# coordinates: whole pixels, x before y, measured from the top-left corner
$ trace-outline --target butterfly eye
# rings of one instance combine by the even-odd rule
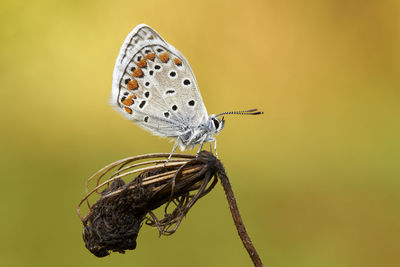
[[[215,118],[212,119],[212,120],[216,129],[218,129],[219,125],[220,125],[219,121]]]

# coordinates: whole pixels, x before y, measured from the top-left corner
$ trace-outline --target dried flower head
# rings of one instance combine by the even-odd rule
[[[135,249],[138,233],[143,223],[156,227],[161,235],[170,235],[176,231],[184,217],[197,201],[213,189],[219,178],[224,188],[235,223],[243,243],[256,266],[262,266],[261,261],[247,234],[239,213],[227,176],[221,162],[211,152],[201,151],[197,156],[180,154],[173,154],[172,158],[166,163],[169,153],[150,154],[123,159],[106,166],[89,178],[86,184],[86,195],[80,202],[78,206],[78,214],[84,226],[83,233],[83,239],[88,250],[98,257],[108,256],[110,251],[123,253],[127,250]],[[164,214],[157,217],[153,211],[164,205]],[[88,208],[86,215],[82,215],[83,203],[86,203]],[[90,198],[95,198],[96,202],[91,206]]]
[[[165,165],[165,159],[169,154],[152,154],[127,158],[108,165],[88,179],[86,187],[86,195],[78,207],[78,213],[84,225],[83,236],[86,246],[93,254],[100,257],[108,255],[108,250],[122,252],[128,249],[135,249],[137,236],[142,222],[158,228],[160,235],[169,235],[175,232],[184,217],[196,201],[209,192],[217,184],[216,172],[219,162],[210,152],[202,152],[198,156],[174,154],[172,159]],[[165,204],[163,218],[159,218],[151,211]],[[83,218],[81,214],[81,206],[86,201],[90,210]],[[89,202],[89,198],[97,194],[99,198],[93,206]],[[89,191],[91,184],[93,188]]]

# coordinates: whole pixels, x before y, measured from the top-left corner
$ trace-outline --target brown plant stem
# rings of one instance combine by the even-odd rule
[[[230,210],[236,227],[243,244],[252,260],[254,264],[254,266],[259,267],[264,266],[247,232],[240,215],[236,200],[233,193],[231,185],[225,171],[223,167],[220,168],[218,168],[218,176],[224,189],[229,205]]]

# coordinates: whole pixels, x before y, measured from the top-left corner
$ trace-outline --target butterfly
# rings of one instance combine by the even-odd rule
[[[199,145],[198,154],[201,150],[204,143],[214,143],[214,149],[217,156],[215,135],[224,128],[225,122],[223,115],[230,114],[255,115],[264,113],[256,109],[237,111],[208,115],[206,108],[203,101],[193,72],[188,62],[180,52],[162,38],[155,30],[144,24],[140,24],[133,29],[126,38],[117,57],[113,73],[111,104],[127,118],[157,136],[173,138],[176,140],[171,153],[170,157],[178,146],[183,150]]]

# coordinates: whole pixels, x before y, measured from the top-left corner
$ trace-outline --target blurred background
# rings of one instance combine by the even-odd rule
[[[251,262],[236,233],[223,191],[220,186],[196,204],[173,236],[159,238],[157,230],[144,226],[139,234],[137,249],[124,255],[115,253],[105,258],[96,258],[84,246],[81,235],[82,225],[76,214],[76,206],[84,194],[84,185],[87,178],[106,164],[128,156],[154,152],[169,152],[173,144],[151,135],[125,119],[108,104],[114,63],[121,45],[127,34],[139,23],[146,23],[155,29],[170,43],[180,50],[191,63],[209,113],[257,107],[265,112],[264,116],[251,117],[229,116],[224,130],[218,137],[218,151],[230,178],[248,232],[266,266],[400,266],[400,5],[399,1],[344,1],[340,0],[312,1],[216,1],[212,0],[196,1],[4,1],[0,2],[0,85],[1,155],[2,191],[0,195],[0,266],[252,266]]]

